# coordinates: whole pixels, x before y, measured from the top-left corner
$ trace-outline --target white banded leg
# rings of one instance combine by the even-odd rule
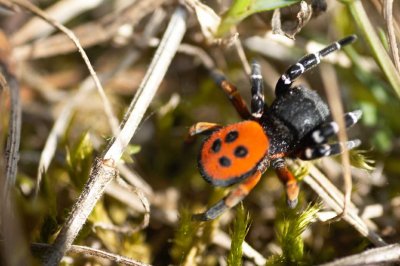
[[[252,70],[250,79],[251,81],[251,112],[253,117],[256,118],[260,118],[262,115],[264,111],[264,103],[265,105],[264,96],[263,79],[261,73],[260,65],[257,62],[253,61],[252,66]]]
[[[353,149],[357,147],[361,144],[361,141],[357,139],[353,140],[351,140],[344,143],[323,144],[305,148],[299,152],[298,157],[303,160],[312,160],[328,156],[331,156],[336,155],[341,153],[345,150],[349,150]]]
[[[303,143],[308,146],[318,144],[326,143],[329,137],[333,136],[337,134],[339,130],[339,128],[336,122],[333,121],[331,122],[324,123],[316,128],[316,129],[303,139]],[[362,110],[354,110],[356,111],[349,112],[344,114],[345,125],[347,129],[357,123],[360,118],[362,114]]]
[[[340,49],[344,46],[353,43],[356,39],[356,35],[351,35],[331,44],[323,49],[316,53],[309,54],[300,59],[297,63],[289,67],[286,71],[280,78],[277,83],[275,88],[275,92],[276,96],[283,94],[286,91],[290,89],[295,79],[297,78],[305,72],[312,68],[320,63],[322,57],[324,57],[331,53]]]

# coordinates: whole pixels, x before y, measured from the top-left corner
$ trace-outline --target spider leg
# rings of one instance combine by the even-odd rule
[[[190,127],[188,134],[186,138],[185,143],[189,144],[193,142],[195,139],[196,135],[201,134],[208,134],[212,132],[221,128],[222,126],[218,124],[214,123],[206,122],[198,122]]]
[[[261,171],[256,171],[256,172],[235,188],[224,198],[211,207],[206,212],[198,214],[193,215],[192,218],[193,220],[206,221],[214,219],[219,216],[228,209],[233,207],[243,200],[248,194],[256,185],[259,181],[262,175]]]
[[[275,88],[275,92],[276,96],[282,95],[282,94],[291,89],[292,83],[293,85],[294,80],[307,71],[319,64],[321,60],[321,58],[327,56],[327,55],[340,49],[344,46],[352,43],[358,38],[354,35],[350,35],[336,42],[331,44],[318,52],[311,54],[309,54],[300,59],[297,63],[289,67],[286,71],[280,78],[277,83]]]
[[[312,160],[317,159],[322,157],[336,155],[341,153],[345,150],[350,150],[357,147],[361,144],[361,141],[357,139],[353,140],[351,140],[344,143],[322,144],[310,147],[307,147],[301,150],[297,155],[300,159],[305,160]]]
[[[327,122],[322,124],[319,126],[303,139],[302,142],[305,143],[305,146],[312,146],[318,144],[326,143],[329,137],[330,137],[338,133],[339,129],[338,125],[336,122],[332,121],[331,122]],[[354,110],[356,111],[349,112],[344,114],[344,119],[346,128],[349,128],[358,122],[362,114],[362,110]]]
[[[242,118],[248,120],[251,116],[251,115],[244,100],[235,86],[227,80],[225,76],[220,72],[216,70],[211,72],[212,77],[216,83],[225,93],[226,94],[238,113],[241,117]]]
[[[286,196],[287,200],[287,203],[290,208],[295,208],[298,202],[299,187],[296,179],[292,172],[289,170],[285,162],[282,158],[272,160],[271,164],[277,174],[278,177],[284,185],[285,187]]]
[[[264,99],[264,94],[263,79],[261,73],[260,65],[257,62],[253,61],[252,66],[252,70],[250,78],[251,82],[251,96],[252,94],[251,102],[251,113],[254,118],[259,118],[263,115],[265,102]]]

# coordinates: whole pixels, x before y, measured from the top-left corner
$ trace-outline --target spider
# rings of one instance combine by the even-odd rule
[[[360,145],[361,141],[357,139],[341,143],[328,143],[328,139],[336,134],[339,128],[336,122],[332,121],[328,107],[316,92],[301,85],[294,86],[293,82],[302,74],[319,64],[322,58],[346,45],[353,43],[356,39],[356,35],[351,35],[331,44],[318,52],[306,55],[288,69],[279,79],[275,88],[276,98],[269,107],[264,101],[263,82],[259,63],[253,62],[250,80],[251,84],[251,113],[247,108],[246,104],[234,85],[227,81],[225,77],[219,72],[212,73],[214,79],[227,95],[238,113],[244,121],[225,126],[213,123],[199,122],[193,125],[189,130],[189,136],[193,137],[201,133],[207,135],[202,144],[198,159],[198,168],[203,178],[214,186],[225,187],[240,183],[229,194],[203,213],[193,215],[193,219],[204,221],[214,219],[243,200],[256,185],[269,166],[273,167],[278,177],[282,182],[285,188],[287,203],[290,208],[294,208],[298,203],[299,186],[294,176],[288,168],[284,157],[308,160],[339,154],[345,149],[352,149]],[[345,122],[347,128],[355,125],[363,113],[359,110],[343,114]]]

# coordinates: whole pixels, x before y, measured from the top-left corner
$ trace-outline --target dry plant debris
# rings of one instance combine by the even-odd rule
[[[400,6],[390,0],[356,1],[329,1],[326,11],[315,9],[326,1],[273,0],[215,1],[184,0],[88,1],[52,1],[0,0],[0,168],[2,172],[0,180],[0,265],[35,265],[40,262],[46,265],[114,265],[196,265],[285,264],[362,265],[399,262],[400,250],[396,243],[400,240],[400,207],[398,194],[400,190],[400,128],[397,115],[400,111],[400,82],[398,45],[400,38]],[[186,132],[194,122],[203,120],[226,124],[239,121],[227,100],[209,76],[209,70],[220,69],[237,85],[242,95],[249,95],[249,61],[256,58],[261,65],[266,87],[266,102],[272,102],[276,78],[301,56],[319,49],[309,48],[328,43],[350,34],[358,34],[357,44],[335,55],[303,78],[301,82],[325,95],[334,119],[340,126],[343,112],[357,108],[363,110],[363,119],[352,133],[362,140],[362,151],[346,153],[340,158],[329,158],[310,163],[294,161],[291,166],[303,187],[298,208],[292,213],[286,212],[282,187],[271,172],[267,172],[256,189],[243,203],[244,209],[230,211],[219,219],[206,223],[192,222],[189,215],[207,207],[203,205],[209,197],[211,204],[226,192],[214,189],[201,179],[196,166],[198,144],[185,145]],[[279,232],[288,223],[297,235]],[[341,141],[348,139],[344,131],[338,136]],[[312,202],[319,206],[307,214]],[[272,35],[272,30],[281,31],[281,36]]]

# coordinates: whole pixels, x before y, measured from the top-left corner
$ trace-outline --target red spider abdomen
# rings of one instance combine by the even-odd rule
[[[203,143],[198,161],[201,174],[207,181],[217,186],[227,186],[237,182],[241,179],[245,178],[252,174],[256,170],[259,163],[267,153],[269,146],[269,140],[260,124],[254,121],[245,121],[224,127],[212,133]]]

